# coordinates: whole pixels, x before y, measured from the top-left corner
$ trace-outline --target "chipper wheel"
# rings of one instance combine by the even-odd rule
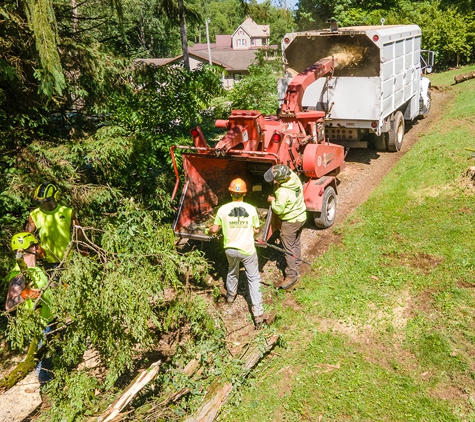
[[[331,227],[334,222],[336,214],[337,202],[336,193],[333,187],[327,186],[325,190],[323,195],[322,212],[314,212],[314,222],[317,228],[325,229]]]

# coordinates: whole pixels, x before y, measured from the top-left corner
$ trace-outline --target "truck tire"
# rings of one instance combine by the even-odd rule
[[[395,115],[393,120],[391,121],[390,128],[388,136],[388,150],[392,152],[396,152],[400,150],[402,146],[403,139],[405,131],[405,124],[404,120],[403,115],[400,111],[397,111]]]
[[[336,214],[337,202],[336,193],[333,187],[327,185],[323,195],[322,212],[314,212],[314,222],[317,228],[324,229],[328,228],[332,226],[334,222]]]

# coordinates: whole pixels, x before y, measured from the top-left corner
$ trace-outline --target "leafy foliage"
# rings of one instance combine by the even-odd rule
[[[40,91],[50,98],[54,92],[60,95],[66,86],[60,60],[59,54],[57,50],[57,44],[56,21],[51,0],[26,0],[29,25],[32,29],[35,36],[36,46],[41,62],[41,68],[35,73],[35,77],[40,81]]]
[[[364,2],[352,0],[343,0],[335,2],[316,2],[312,0],[301,0],[296,15],[296,20],[300,30],[328,28],[327,19],[334,17],[341,26],[370,25],[379,25],[384,17],[386,24],[418,24],[421,28],[423,36],[422,42],[424,49],[434,50],[436,54],[436,68],[444,69],[448,66],[458,65],[472,60],[475,43],[473,17],[474,10],[468,6],[466,2],[425,1],[417,2],[405,0],[397,0]]]
[[[132,368],[137,358],[153,348],[161,334],[186,326],[187,346],[180,355],[180,359],[194,357],[184,350],[195,353],[195,346],[202,342],[207,344],[211,337],[219,342],[219,328],[200,301],[190,301],[186,288],[189,281],[198,282],[207,274],[207,263],[198,251],[179,256],[174,246],[174,233],[153,214],[142,209],[132,201],[125,201],[112,221],[101,230],[86,230],[91,255],[87,257],[75,252],[61,271],[61,283],[52,289],[51,310],[56,317],[54,328],[56,332],[48,336],[48,353],[52,355],[55,367],[55,379],[48,387],[49,394],[54,398],[55,405],[48,420],[61,420],[66,411],[70,412],[68,418],[82,414],[95,403],[94,389],[98,388],[105,392],[110,391],[121,374]],[[16,347],[23,347],[28,339],[39,338],[43,328],[38,322],[38,313],[24,312],[20,309],[15,318],[10,319],[7,329],[7,335]],[[96,382],[97,375],[90,369],[76,369],[87,349],[96,350],[104,374],[102,383]]]
[[[258,110],[265,114],[275,114],[278,106],[277,94],[275,89],[277,82],[277,74],[276,67],[281,65],[278,58],[272,57],[268,58],[263,51],[256,55],[256,60],[249,68],[249,76],[245,76],[238,82],[233,87],[226,95],[227,99],[231,102],[231,109]]]
[[[402,1],[399,5],[399,9],[391,12],[388,17],[388,23],[416,23],[421,27],[422,31],[424,48],[434,50],[436,54],[436,63],[440,67],[449,64],[459,64],[458,55],[470,58],[473,47],[474,35],[473,13],[465,14],[458,12],[456,8],[452,7],[442,7],[439,1],[431,2],[415,3],[408,1]]]

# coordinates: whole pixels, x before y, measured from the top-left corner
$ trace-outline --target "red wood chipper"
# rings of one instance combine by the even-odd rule
[[[289,85],[282,105],[275,116],[266,116],[255,110],[233,110],[228,120],[216,120],[216,127],[229,130],[214,147],[209,146],[199,127],[191,130],[194,146],[172,146],[171,154],[176,176],[176,182],[172,197],[173,202],[180,184],[180,176],[176,162],[175,152],[177,148],[186,150],[182,153],[184,183],[173,228],[176,236],[201,240],[211,240],[204,232],[205,228],[213,223],[216,208],[231,200],[228,189],[231,180],[238,177],[245,180],[248,190],[245,200],[256,206],[263,223],[258,238],[266,242],[274,231],[280,228],[280,220],[268,211],[267,196],[273,193],[273,185],[264,181],[263,175],[272,165],[285,164],[298,174],[303,182],[305,203],[318,228],[327,228],[333,224],[336,212],[337,176],[344,166],[345,151],[342,146],[329,143],[325,137],[325,112],[302,108],[302,99],[306,88],[317,79],[325,75],[330,79],[337,63],[335,58],[324,58],[309,67],[295,77]]]

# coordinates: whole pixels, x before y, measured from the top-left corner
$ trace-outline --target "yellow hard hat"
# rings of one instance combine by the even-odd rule
[[[11,243],[11,247],[13,251],[20,249],[26,250],[27,249],[31,246],[37,244],[39,244],[39,242],[35,237],[34,235],[28,232],[22,232],[15,234],[12,238]]]

